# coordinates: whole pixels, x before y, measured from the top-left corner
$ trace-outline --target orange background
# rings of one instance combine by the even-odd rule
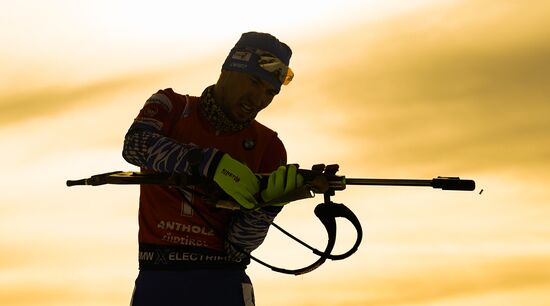
[[[440,175],[475,179],[478,185],[476,192],[453,192],[414,187],[350,187],[333,198],[353,209],[363,224],[365,235],[361,249],[346,261],[329,262],[314,272],[298,277],[278,274],[254,263],[247,269],[254,282],[257,305],[396,305],[401,306],[546,305],[550,304],[550,193],[548,189],[550,113],[550,5],[545,1],[461,1],[319,1],[313,6],[294,1],[264,4],[249,1],[189,4],[172,1],[139,2],[133,1],[6,1],[0,14],[0,161],[0,305],[128,305],[137,271],[137,186],[65,187],[65,181],[114,170],[136,170],[120,156],[123,135],[146,99],[159,88],[173,87],[178,92],[199,95],[203,88],[215,82],[223,60],[242,32],[253,30],[270,32],[289,44],[294,52],[291,64],[296,78],[257,119],[278,131],[287,148],[290,161],[307,168],[316,163],[339,163],[341,174],[350,177],[399,178],[430,178]],[[290,204],[278,218],[277,223],[320,248],[325,244],[325,235],[312,210],[320,197]],[[274,230],[254,255],[276,265],[299,268],[316,258]],[[337,248],[342,251],[355,239],[351,226],[341,223]]]

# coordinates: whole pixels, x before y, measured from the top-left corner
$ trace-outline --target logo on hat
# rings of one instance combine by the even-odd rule
[[[247,51],[237,51],[232,55],[232,59],[234,59],[242,61],[249,61],[252,55],[252,53]]]

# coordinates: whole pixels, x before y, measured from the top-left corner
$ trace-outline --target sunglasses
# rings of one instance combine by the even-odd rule
[[[263,69],[267,71],[277,78],[283,85],[287,85],[293,80],[294,74],[290,67],[289,67],[278,58],[272,54],[268,52],[261,50],[256,50],[256,53],[259,57],[258,61],[258,65]]]

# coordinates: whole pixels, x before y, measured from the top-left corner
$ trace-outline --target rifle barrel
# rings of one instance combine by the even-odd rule
[[[438,177],[430,180],[424,179],[380,179],[358,178],[345,178],[346,185],[374,185],[397,186],[430,186],[434,188],[439,188],[445,190],[458,190],[471,191],[475,189],[475,182],[472,180],[466,180],[455,177]]]
[[[432,180],[416,179],[381,179],[359,178],[345,178],[346,185],[374,185],[397,186],[432,186]]]

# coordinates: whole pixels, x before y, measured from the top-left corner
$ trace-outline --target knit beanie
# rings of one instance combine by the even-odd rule
[[[227,57],[222,67],[225,70],[238,71],[252,74],[266,81],[274,86],[278,93],[282,84],[286,85],[292,79],[293,75],[292,71],[288,66],[292,52],[288,45],[280,41],[275,37],[267,33],[252,32],[242,33],[242,35]]]

